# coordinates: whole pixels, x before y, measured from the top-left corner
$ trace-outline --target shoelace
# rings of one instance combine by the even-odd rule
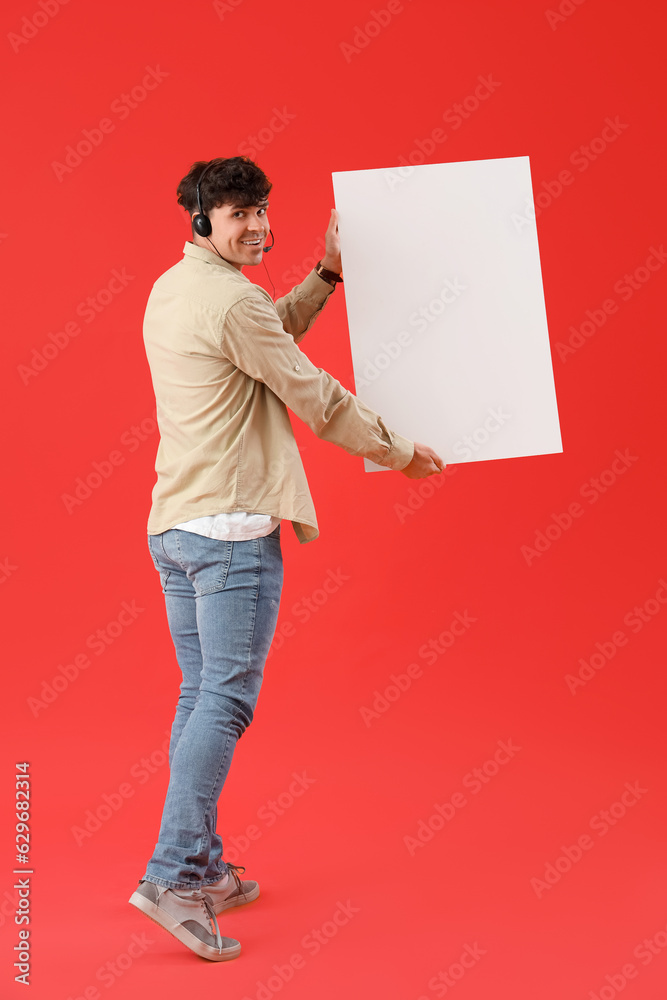
[[[231,863],[226,863],[227,867],[231,872],[237,884],[238,889],[241,890],[241,880],[237,872],[245,873],[246,869],[245,866],[237,866]]]
[[[198,890],[192,890],[190,898],[200,901],[204,907],[207,914],[215,930],[216,946],[220,953],[222,950],[222,940],[215,912],[210,902],[210,898],[204,891]]]

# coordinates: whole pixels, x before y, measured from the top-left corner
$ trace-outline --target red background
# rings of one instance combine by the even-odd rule
[[[2,548],[6,690],[1,781],[0,978],[3,996],[22,995],[14,976],[15,762],[29,761],[32,779],[32,998],[191,996],[212,989],[239,1000],[284,997],[483,998],[664,998],[667,987],[667,897],[664,682],[667,559],[664,542],[664,269],[640,270],[664,238],[664,14],[659,3],[589,0],[552,7],[530,0],[502,4],[405,0],[379,31],[370,22],[387,4],[341,0],[333,6],[242,0],[227,4],[72,3],[11,3],[4,5],[4,177],[0,248],[5,278],[3,392],[5,435]],[[263,887],[260,901],[221,918],[223,932],[242,940],[241,958],[219,966],[200,960],[127,904],[155,843],[168,776],[162,749],[180,683],[159,586],[144,540],[157,438],[150,417],[155,405],[140,332],[146,298],[155,278],[179,259],[190,229],[175,201],[175,186],[195,159],[238,154],[261,133],[254,157],[273,181],[270,216],[277,246],[266,262],[280,295],[309,269],[333,207],[331,171],[399,165],[440,126],[448,136],[425,157],[432,162],[529,155],[535,193],[545,192],[537,222],[564,454],[451,466],[434,492],[398,474],[366,474],[361,463],[293,421],[319,515],[320,539],[300,547],[288,522],[283,525],[285,582],[278,629],[254,723],[240,744],[218,810],[228,855],[252,826],[255,838],[236,858]],[[338,290],[302,346],[314,362],[354,389],[343,289]],[[88,324],[76,307],[108,286],[114,268],[133,278]],[[456,612],[476,620],[431,664],[419,649],[448,629]],[[480,75],[496,80],[496,89],[455,128],[442,115],[474,94]],[[610,298],[618,309],[562,360],[557,349]],[[67,173],[53,167],[106,117],[114,127]],[[473,793],[467,774],[493,758],[500,740],[521,748]],[[114,451],[118,465],[69,512],[64,499]],[[135,619],[98,655],[88,640],[135,601]],[[575,501],[582,513],[531,557],[525,549]],[[125,114],[115,102],[141,84],[149,66],[167,75]],[[626,127],[582,168],[580,148],[601,135],[608,117]],[[571,691],[565,679],[598,652],[591,678]],[[602,836],[599,816],[620,800],[628,782],[642,790],[612,810],[613,823]],[[458,791],[467,799],[451,820],[429,819]],[[617,450],[630,456],[623,472],[603,475],[604,493],[589,484],[612,466]],[[413,662],[422,670],[403,693],[389,686]],[[81,330],[55,352],[44,348],[77,319]],[[269,129],[276,107],[294,116],[281,131]],[[296,772],[312,782],[297,799],[288,791]],[[270,289],[264,267],[244,272]],[[556,178],[568,168],[574,180],[559,192]],[[309,936],[319,927],[325,936],[317,954]],[[99,829],[76,835],[97,811]],[[637,272],[631,295],[616,283]],[[90,666],[63,674],[84,653]],[[286,983],[290,957],[302,958]]]

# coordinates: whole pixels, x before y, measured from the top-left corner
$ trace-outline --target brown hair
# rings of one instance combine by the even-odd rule
[[[221,158],[211,161],[212,166],[207,170],[200,187],[201,202],[204,213],[223,204],[233,204],[244,207],[260,204],[266,200],[272,187],[270,180],[258,166],[246,156],[236,156],[228,158]],[[197,192],[197,184],[209,161],[197,161],[191,167],[187,175],[180,180],[177,190],[177,203],[184,207],[190,216],[198,211]]]

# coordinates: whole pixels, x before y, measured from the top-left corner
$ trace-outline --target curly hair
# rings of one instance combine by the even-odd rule
[[[270,180],[258,166],[247,156],[237,156],[228,158],[219,158],[210,162],[214,164],[206,173],[200,188],[202,206],[204,213],[208,213],[213,207],[219,207],[223,204],[233,204],[244,207],[260,204],[267,199],[272,186]],[[197,183],[209,161],[197,161],[191,167],[187,175],[180,180],[177,190],[177,202],[191,215],[198,211],[197,194]]]

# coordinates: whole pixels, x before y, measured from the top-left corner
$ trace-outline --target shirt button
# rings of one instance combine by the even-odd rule
[[[298,364],[294,366],[294,370],[296,371],[300,371],[300,367]]]

